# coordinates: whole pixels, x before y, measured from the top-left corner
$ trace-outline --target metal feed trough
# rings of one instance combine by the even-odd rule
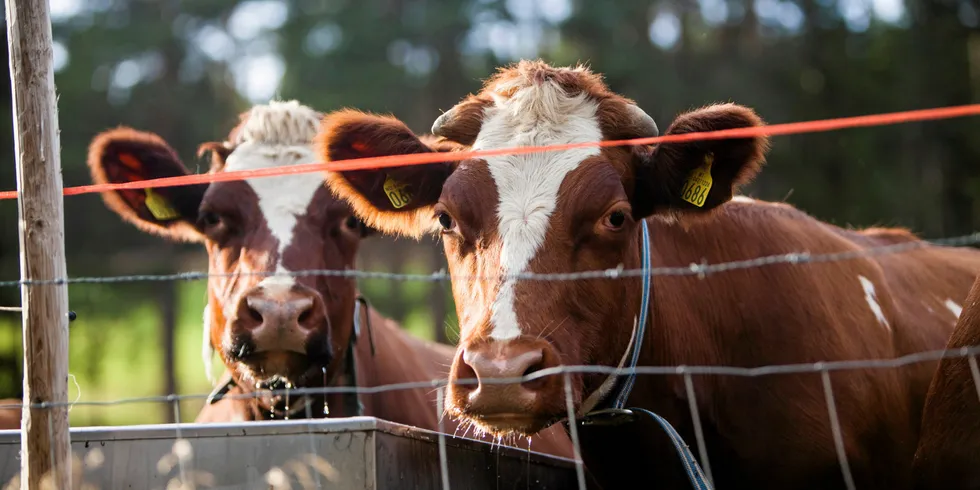
[[[442,489],[438,433],[368,417],[213,424],[153,425],[111,427],[71,427],[71,443],[75,459],[73,470],[84,467],[83,480],[91,489],[154,489],[175,488],[176,480],[182,472],[189,488],[237,489],[318,488],[347,490]],[[564,489],[576,487],[576,474],[573,460],[446,435],[445,439],[450,488],[476,490],[505,488]],[[20,470],[20,431],[0,431],[0,488],[15,478]],[[177,443],[178,430],[183,441]]]

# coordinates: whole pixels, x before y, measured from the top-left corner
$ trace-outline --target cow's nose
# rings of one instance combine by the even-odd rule
[[[246,296],[245,301],[249,316],[257,323],[256,328],[272,325],[281,328],[288,328],[293,326],[303,329],[310,329],[308,322],[312,312],[314,304],[313,297],[299,296],[279,300],[269,298],[259,295],[254,296]]]
[[[462,358],[463,363],[468,366],[478,379],[505,378],[518,378],[532,373],[543,358],[543,349],[530,347],[524,349],[511,347],[510,349],[498,349],[497,356],[487,352],[494,349],[470,349],[464,350]],[[505,356],[503,351],[508,351]]]
[[[307,342],[311,334],[325,324],[325,312],[322,300],[316,291],[302,286],[294,285],[288,288],[266,287],[260,285],[241,297],[238,309],[236,322],[239,330],[250,334],[256,353],[264,351],[283,350],[305,353]]]
[[[559,365],[557,355],[541,341],[520,338],[508,341],[483,342],[463,346],[451,373],[450,380],[453,385],[450,391],[454,403],[466,400],[465,404],[472,413],[522,413],[545,397],[553,396],[557,377],[547,376],[522,382],[504,381],[527,376],[538,371]]]

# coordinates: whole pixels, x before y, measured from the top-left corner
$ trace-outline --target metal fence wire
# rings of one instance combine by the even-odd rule
[[[478,380],[474,378],[454,380],[459,385],[523,383],[549,376],[564,376],[567,416],[573,447],[578,489],[586,489],[585,470],[582,460],[569,376],[573,374],[680,376],[684,378],[699,461],[710,482],[711,469],[691,375],[734,376],[751,378],[784,374],[817,373],[821,376],[826,403],[828,422],[831,426],[842,476],[848,489],[855,489],[843,443],[843,438],[829,372],[863,369],[894,369],[917,363],[967,357],[977,394],[980,398],[980,372],[976,357],[980,352],[980,346],[926,351],[890,359],[870,359],[746,367],[710,365],[690,366],[643,366],[619,368],[594,365],[566,365],[543,369],[522,377]],[[45,409],[79,406],[104,406],[167,403],[172,405],[177,423],[172,424],[174,442],[172,448],[156,465],[157,472],[172,474],[166,489],[208,488],[216,484],[215,477],[195,464],[196,453],[193,444],[181,432],[186,425],[180,422],[180,401],[207,399],[207,393],[128,398],[106,401],[82,401],[29,404],[30,408]],[[796,266],[846,260],[883,254],[900,253],[932,245],[968,246],[980,243],[980,232],[957,237],[876,247],[860,251],[825,254],[793,253],[718,264],[693,263],[685,267],[661,267],[650,270],[651,276],[674,276],[695,275],[701,277],[741,269],[781,264]],[[225,398],[242,400],[271,395],[324,395],[340,393],[375,394],[394,391],[424,388],[437,391],[437,400],[433,409],[439,414],[438,449],[441,486],[450,489],[449,460],[446,445],[447,437],[456,437],[443,431],[443,390],[450,382],[445,378],[376,386],[299,388],[268,390],[244,394],[226,394]],[[619,268],[566,274],[525,274],[472,277],[451,276],[443,271],[432,274],[400,274],[354,270],[315,270],[282,272],[275,275],[331,275],[347,277],[421,281],[478,280],[508,277],[524,280],[566,281],[603,278],[612,280],[640,275],[643,270]],[[304,488],[323,488],[324,482],[336,482],[342,477],[334,466],[318,453],[312,415],[308,405],[305,435],[310,452],[297,460],[270,469],[263,477],[270,488],[291,488],[290,477]],[[0,283],[0,287],[146,281],[196,280],[209,278],[209,273],[181,273],[183,274],[64,278],[46,281],[7,281]],[[80,488],[97,488],[84,482],[84,472],[98,469],[105,459],[98,446],[89,449],[83,460],[74,454],[73,475]],[[5,488],[15,488],[18,480],[16,476]],[[15,408],[21,405],[0,405],[0,408]],[[241,427],[248,428],[250,423],[242,423]]]
[[[689,403],[690,415],[701,466],[710,487],[711,469],[691,377],[697,375],[755,377],[799,373],[817,373],[821,377],[827,408],[827,421],[831,425],[842,477],[848,489],[856,488],[844,448],[830,371],[865,369],[890,369],[947,358],[968,358],[977,393],[980,397],[980,374],[976,359],[980,346],[922,352],[893,359],[873,359],[761,366],[751,368],[732,366],[642,366],[623,368],[589,365],[566,365],[541,370],[520,378],[479,380],[483,383],[521,383],[549,376],[564,376],[565,396],[578,488],[585,489],[585,477],[569,378],[571,374],[683,376]],[[980,244],[980,233],[949,238],[887,245],[856,251],[812,255],[807,251],[713,264],[704,262],[675,267],[657,267],[649,270],[620,268],[569,273],[547,274],[526,273],[485,276],[452,275],[443,270],[430,274],[405,274],[347,269],[236,273],[223,275],[195,272],[159,275],[134,275],[95,277],[65,277],[49,279],[0,281],[0,287],[31,287],[74,284],[122,283],[141,281],[183,281],[251,275],[325,276],[402,281],[481,281],[493,279],[568,281],[591,279],[618,279],[643,276],[706,276],[736,270],[777,265],[801,266],[904,252],[928,246],[966,246]],[[519,148],[453,154],[395,155],[321,164],[305,164],[292,167],[193,175],[136,182],[63,188],[64,196],[113,190],[170,186],[329,170],[337,171],[429,163],[490,154],[529,153],[581,146],[609,146],[690,142],[700,140],[795,134],[976,115],[980,114],[980,104],[816,121],[809,121],[700,133],[669,135],[629,140]],[[172,431],[174,444],[156,464],[157,473],[170,476],[165,488],[169,490],[216,486],[216,476],[200,468],[213,458],[199,454],[186,433],[188,425],[180,422],[180,403],[185,400],[206,399],[209,393],[132,398],[106,401],[47,402],[27,405],[36,409],[69,409],[77,405],[100,406],[151,403],[171,403],[177,422],[162,430]],[[342,476],[334,465],[320,455],[314,419],[307,404],[307,419],[291,422],[305,425],[292,437],[307,437],[310,453],[272,468],[262,476],[270,488],[291,488],[291,478],[305,488],[321,488],[324,482],[336,482]],[[439,415],[438,452],[441,487],[450,489],[447,435],[443,430],[443,398],[448,379],[433,380],[368,387],[297,388],[224,395],[231,399],[246,399],[269,395],[324,395],[338,393],[374,394],[399,390],[426,388],[437,392],[435,409]],[[100,447],[90,447],[83,459],[74,454],[73,476],[76,488],[95,488],[84,481],[84,472],[98,470],[106,461]],[[251,430],[255,423],[221,424],[222,430]],[[1,191],[0,200],[19,198],[17,191]],[[459,379],[456,384],[477,384],[477,379]],[[6,488],[20,487],[16,477]],[[18,307],[7,307],[8,311],[19,311]]]

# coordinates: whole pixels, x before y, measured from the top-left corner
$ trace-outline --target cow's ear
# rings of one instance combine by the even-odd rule
[[[325,172],[327,185],[336,196],[348,202],[356,215],[370,227],[382,232],[418,238],[427,233],[435,230],[436,222],[432,215],[432,208],[439,198],[444,183],[455,168],[455,162],[447,162],[374,169]],[[427,136],[423,138],[418,137],[402,122],[392,117],[369,114],[353,110],[342,110],[325,115],[314,143],[318,156],[326,162],[336,162],[350,159],[436,152],[450,152],[462,149],[462,145]]]
[[[170,177],[176,177],[190,174],[172,148],[157,135],[123,127],[102,132],[94,138],[89,147],[88,162],[92,179],[95,184],[124,183]],[[198,211],[207,183],[168,187],[102,191],[101,195],[106,205],[125,220],[143,230],[172,240],[198,242],[204,239],[196,225]]]
[[[232,145],[228,142],[207,142],[199,145],[197,154],[198,158],[202,158],[210,154],[211,165],[210,163],[209,173],[216,173],[223,170],[228,156],[232,153],[233,149]]]
[[[707,213],[730,200],[739,186],[747,183],[761,170],[770,142],[765,135],[742,138],[705,140],[679,143],[661,143],[650,151],[634,150],[635,185],[632,202],[633,212],[637,219],[653,215],[701,214]],[[752,109],[728,103],[712,105],[679,115],[664,134],[671,135],[761,126],[763,122]]]

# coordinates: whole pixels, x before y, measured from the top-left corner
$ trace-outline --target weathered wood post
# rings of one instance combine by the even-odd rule
[[[5,0],[12,94],[12,107],[18,196],[21,279],[29,281],[58,279],[66,276],[63,205],[59,131],[53,69],[52,36],[48,0]],[[53,408],[34,408],[23,411],[21,441],[21,488],[34,490],[42,487],[70,489],[70,453],[67,405],[68,345],[68,315],[67,284],[22,285],[22,304],[24,359],[24,401],[34,403],[48,402],[63,404]]]

